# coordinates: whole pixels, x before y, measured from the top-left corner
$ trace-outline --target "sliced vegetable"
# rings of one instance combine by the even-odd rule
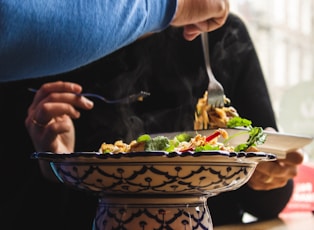
[[[183,142],[184,141],[189,142],[192,137],[190,134],[184,133],[182,133],[175,136],[175,137],[179,142]]]
[[[215,150],[219,150],[219,146],[214,146],[207,144],[208,145],[200,146],[196,147],[194,151],[196,152],[207,151]]]
[[[206,142],[209,142],[215,138],[220,136],[220,132],[219,131],[215,131],[214,133],[206,137]]]
[[[216,130],[210,135],[206,136],[199,134],[193,135],[189,133],[181,133],[172,138],[171,139],[165,136],[158,136],[152,137],[147,134],[143,134],[129,144],[123,143],[121,140],[117,141],[113,144],[109,144],[103,143],[101,147],[101,152],[106,153],[108,152],[113,153],[125,152],[148,151],[161,151],[172,152],[177,151],[181,152],[192,151],[198,152],[203,151],[219,150],[240,152],[241,151],[246,151],[250,148],[262,144],[266,141],[266,135],[261,127],[252,127],[252,122],[246,119],[239,117],[235,117],[230,119],[227,126],[231,128],[244,127],[247,129],[239,129],[239,131],[230,137],[225,129],[220,128]],[[231,139],[244,134],[248,135],[247,141],[234,147],[228,143]],[[218,137],[226,139],[222,143],[218,138]],[[256,147],[251,149],[257,149]]]
[[[139,142],[146,142],[150,140],[151,140],[151,139],[150,135],[146,134],[142,134],[144,135],[139,136],[136,141]]]

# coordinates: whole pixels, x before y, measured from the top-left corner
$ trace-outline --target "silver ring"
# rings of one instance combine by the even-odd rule
[[[41,123],[36,120],[37,119],[32,118],[32,123],[36,126],[43,128],[47,126],[50,122],[49,122],[46,124]]]

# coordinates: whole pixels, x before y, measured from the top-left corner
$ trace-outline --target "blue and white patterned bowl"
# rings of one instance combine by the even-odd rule
[[[57,154],[46,152],[33,153],[32,158],[49,162],[55,174],[65,185],[97,195],[100,199],[95,217],[93,230],[120,229],[181,229],[192,230],[196,229],[213,230],[210,214],[206,201],[208,197],[223,192],[236,189],[246,183],[256,168],[258,162],[276,160],[276,155],[258,152],[242,153],[218,151],[207,151],[205,152],[186,152],[182,153],[174,152],[170,153],[162,152],[148,152],[105,154],[94,152],[77,152],[69,154]]]
[[[69,186],[95,193],[100,196],[108,194],[128,194],[132,193],[155,194],[191,194],[198,195],[222,192],[243,185],[250,177],[259,161],[267,161],[276,159],[275,155],[258,152],[240,153],[220,151],[188,152],[181,153],[177,152],[168,153],[164,152],[143,152],[131,153],[105,154],[93,152],[79,152],[68,154],[57,154],[46,152],[33,153],[33,158],[49,161],[53,169],[59,180]]]

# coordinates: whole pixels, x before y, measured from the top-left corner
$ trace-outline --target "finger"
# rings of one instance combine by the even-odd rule
[[[183,33],[183,37],[188,41],[192,41],[202,33],[204,32],[208,32],[213,31],[219,28],[222,25],[220,25],[225,19],[221,18],[223,19],[213,19],[198,23],[184,26]]]
[[[260,162],[258,166],[256,168],[255,173],[260,173],[267,176],[267,177],[271,176],[272,177],[284,178],[289,179],[294,177],[297,173],[297,169],[296,165],[289,165],[279,164],[281,163],[276,161],[274,162]]]
[[[56,82],[52,82],[43,84],[36,93],[31,106],[35,106],[38,104],[48,95],[54,92],[64,92],[79,93],[82,91],[82,87],[79,85],[75,83],[69,82],[58,81]]]
[[[280,167],[278,164],[278,162],[259,162],[255,170],[255,172],[257,172],[267,176],[269,176],[273,175],[277,173],[279,173],[282,171],[277,167],[281,168]]]
[[[190,41],[194,40],[195,38],[201,34],[201,31],[194,25],[187,25],[189,26],[185,26],[183,30],[183,36],[185,40]]]
[[[33,118],[39,123],[44,124],[48,122],[55,114],[55,113],[60,114],[63,112],[74,118],[78,117],[74,114],[78,112],[75,108],[78,108],[88,110],[93,108],[93,102],[85,97],[79,97],[71,93],[51,93],[46,97],[35,107],[29,110],[29,114],[34,113]]]
[[[44,128],[50,125],[53,121],[52,119],[48,120],[50,121],[46,123],[46,122],[44,123],[39,121],[34,118],[31,118],[31,121],[33,125],[39,128]]]
[[[93,102],[85,97],[79,97],[71,93],[52,93],[42,100],[38,105],[33,107],[34,108],[29,108],[28,112],[28,116],[25,121],[26,127],[30,128],[30,126],[34,126],[38,129],[46,128],[46,126],[50,125],[56,117],[60,116],[64,114],[68,115],[73,119],[79,118],[80,114],[77,108],[88,110],[93,108]]]
[[[37,121],[42,124],[46,124],[50,122],[51,119],[64,115],[67,115],[73,119],[75,119],[79,118],[80,114],[81,113],[70,104],[66,103],[59,103],[53,102],[55,103],[46,103],[42,104],[41,109],[35,111],[34,116],[33,118]]]
[[[45,103],[40,106],[40,109],[35,110],[33,113],[29,114],[28,119],[28,123],[31,121],[32,124],[39,128],[44,128],[49,125],[50,125],[54,118],[56,118],[60,116],[67,115],[73,119],[75,119],[79,118],[80,114],[80,112],[74,108],[74,107],[69,104],[65,103]]]
[[[204,21],[198,23],[192,24],[190,28],[193,28],[194,26],[194,29],[199,31],[202,32],[210,32],[214,30],[218,29],[225,20],[224,18],[218,18],[216,19],[212,19]]]
[[[68,104],[74,107],[82,109],[88,110],[92,108],[94,104],[93,101],[92,101],[86,97],[77,95],[72,93],[62,92],[53,92],[48,95],[40,102],[42,105],[48,103],[61,103]]]
[[[252,188],[256,190],[266,190],[278,188],[285,186],[289,179],[291,179],[291,177],[282,176],[274,175],[269,175],[255,171],[248,182],[248,185]]]
[[[248,186],[255,190],[269,190],[273,189],[280,188],[286,185],[288,181],[288,179],[280,178],[276,177],[260,176],[256,176],[252,175],[251,179],[248,182]]]
[[[286,158],[284,159],[279,160],[279,161],[285,163],[283,164],[297,165],[301,164],[303,162],[304,158],[304,156],[301,150],[297,150],[297,151],[287,153],[286,156]]]

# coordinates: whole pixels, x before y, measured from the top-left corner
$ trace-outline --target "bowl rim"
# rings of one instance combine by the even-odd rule
[[[183,163],[210,162],[226,162],[230,163],[234,162],[249,163],[255,163],[261,161],[272,161],[277,159],[276,154],[261,152],[234,152],[211,150],[212,151],[193,152],[195,151],[176,152],[154,151],[137,152],[127,153],[111,153],[89,152],[80,152],[64,153],[60,154],[51,152],[36,152],[32,153],[31,158],[34,159],[43,160],[51,162],[70,162],[74,163],[78,162],[83,163],[122,163],[139,163],[143,162],[148,163],[169,162],[174,163],[178,162]]]

